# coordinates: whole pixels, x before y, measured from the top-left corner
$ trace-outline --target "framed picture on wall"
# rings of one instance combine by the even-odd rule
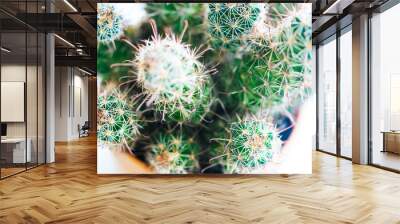
[[[1,122],[25,122],[25,82],[15,81],[1,81]]]

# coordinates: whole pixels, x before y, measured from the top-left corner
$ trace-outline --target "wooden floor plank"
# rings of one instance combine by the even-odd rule
[[[318,152],[313,153],[313,175],[277,175],[210,177],[204,176],[174,177],[159,176],[155,177],[131,176],[97,176],[96,171],[96,138],[91,137],[65,144],[56,144],[56,163],[40,167],[0,181],[0,223],[400,223],[400,175],[372,167],[355,165],[348,161]]]

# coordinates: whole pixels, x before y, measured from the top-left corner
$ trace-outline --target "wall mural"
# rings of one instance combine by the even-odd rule
[[[209,173],[242,174],[295,173],[311,173],[311,162],[312,134],[315,127],[311,100],[311,57],[312,53],[311,32],[311,4],[276,3],[270,4],[248,3],[98,3],[97,23],[98,57],[97,63],[98,77],[98,174],[186,174]]]

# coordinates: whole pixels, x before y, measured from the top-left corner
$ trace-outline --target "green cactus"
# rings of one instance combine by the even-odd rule
[[[97,53],[97,68],[98,76],[104,83],[109,82],[119,82],[121,78],[127,74],[130,68],[124,67],[112,67],[113,64],[128,60],[132,58],[133,56],[132,50],[128,46],[126,43],[119,40],[115,40],[114,43],[115,48],[105,43],[99,43]]]
[[[123,33],[122,28],[122,16],[117,14],[114,7],[112,5],[108,4],[101,3],[98,5],[97,18],[97,40],[100,42],[111,42],[118,38]]]
[[[198,158],[200,149],[198,145],[193,138],[189,138],[185,135],[181,133],[178,134],[174,133],[161,133],[153,138],[150,146],[150,150],[147,156],[148,160],[157,173],[166,174],[181,174],[197,172],[199,168]]]
[[[157,111],[162,112],[162,119],[171,118],[181,121],[190,121],[193,117],[194,121],[204,114],[199,114],[200,111],[207,111],[210,99],[209,72],[199,59],[204,52],[195,49],[191,49],[189,45],[181,42],[181,39],[172,34],[168,34],[164,37],[159,36],[153,22],[152,24],[154,35],[151,40],[147,40],[135,47],[137,49],[135,58],[127,65],[134,68],[135,75],[134,80],[142,89],[145,99],[147,105],[154,105]]]
[[[181,33],[185,31],[185,21],[187,21],[190,28],[186,31],[186,35],[182,38],[184,42],[192,44],[196,44],[204,42],[204,34],[205,26],[204,20],[206,9],[206,4],[180,3],[167,3],[163,4],[157,3],[148,3],[146,6],[146,10],[151,18],[155,20],[158,30],[162,30],[167,28],[171,28],[173,33]]]
[[[203,88],[196,90],[192,97],[192,101],[179,105],[182,107],[172,104],[157,104],[155,108],[156,111],[161,114],[165,114],[166,118],[167,121],[177,122],[181,124],[188,122],[194,124],[198,124],[203,121],[206,115],[210,112],[212,104],[214,103],[212,88],[209,84],[205,84]],[[170,111],[166,115],[164,112],[166,111]]]
[[[303,98],[308,96],[311,91],[311,67],[312,51],[311,30],[311,26],[301,22],[299,18],[295,17],[292,21],[291,26],[284,28],[281,33],[274,38],[275,44],[277,46],[277,51],[281,56],[282,60],[274,65],[289,74],[288,78],[289,84],[294,84],[287,90],[290,95],[290,99],[294,100],[298,97]]]
[[[284,108],[290,106],[299,98],[303,98],[310,94],[311,64],[311,37],[310,33],[311,27],[305,23],[302,23],[299,18],[293,17],[290,25],[279,29],[279,32],[273,33],[253,33],[245,40],[246,46],[246,52],[239,58],[232,60],[233,68],[228,68],[227,74],[222,81],[228,84],[223,85],[229,88],[224,91],[232,93],[227,95],[242,108],[247,108],[254,111],[261,107],[273,107]]]
[[[304,24],[311,24],[311,4],[307,3],[300,4],[298,3],[269,3],[264,6],[266,12],[265,23],[271,32],[279,32],[279,30],[289,27],[293,25],[293,20],[298,19]]]
[[[259,18],[260,10],[258,4],[234,3],[209,3],[208,22],[209,26],[208,30],[211,37],[214,45],[219,46],[229,46],[231,45],[235,47],[240,43],[240,39],[246,34],[250,33],[254,25]]]
[[[239,122],[231,123],[230,134],[230,138],[228,144],[226,145],[227,151],[226,167],[229,168],[226,172],[239,173],[244,173],[261,172],[264,168],[273,158],[280,151],[282,142],[281,141],[277,130],[269,123],[261,121],[243,121]]]
[[[118,90],[114,90],[108,94],[102,94],[98,96],[97,106],[98,110],[98,139],[101,144],[124,146],[130,147],[134,142],[139,134],[139,130],[141,127],[139,118],[135,112],[133,107],[134,103],[129,101],[126,95],[122,93]]]

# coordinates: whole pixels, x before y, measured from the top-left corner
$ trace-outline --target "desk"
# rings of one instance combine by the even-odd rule
[[[390,152],[398,154],[400,154],[400,131],[385,131],[380,133],[384,134],[383,135],[383,151],[381,152]]]
[[[20,163],[31,162],[31,145],[32,143],[30,138],[28,138],[26,142],[28,143],[26,149],[26,153],[25,150],[25,138],[4,138],[6,139],[1,139],[2,151],[2,157],[6,159],[7,162],[12,163]]]

